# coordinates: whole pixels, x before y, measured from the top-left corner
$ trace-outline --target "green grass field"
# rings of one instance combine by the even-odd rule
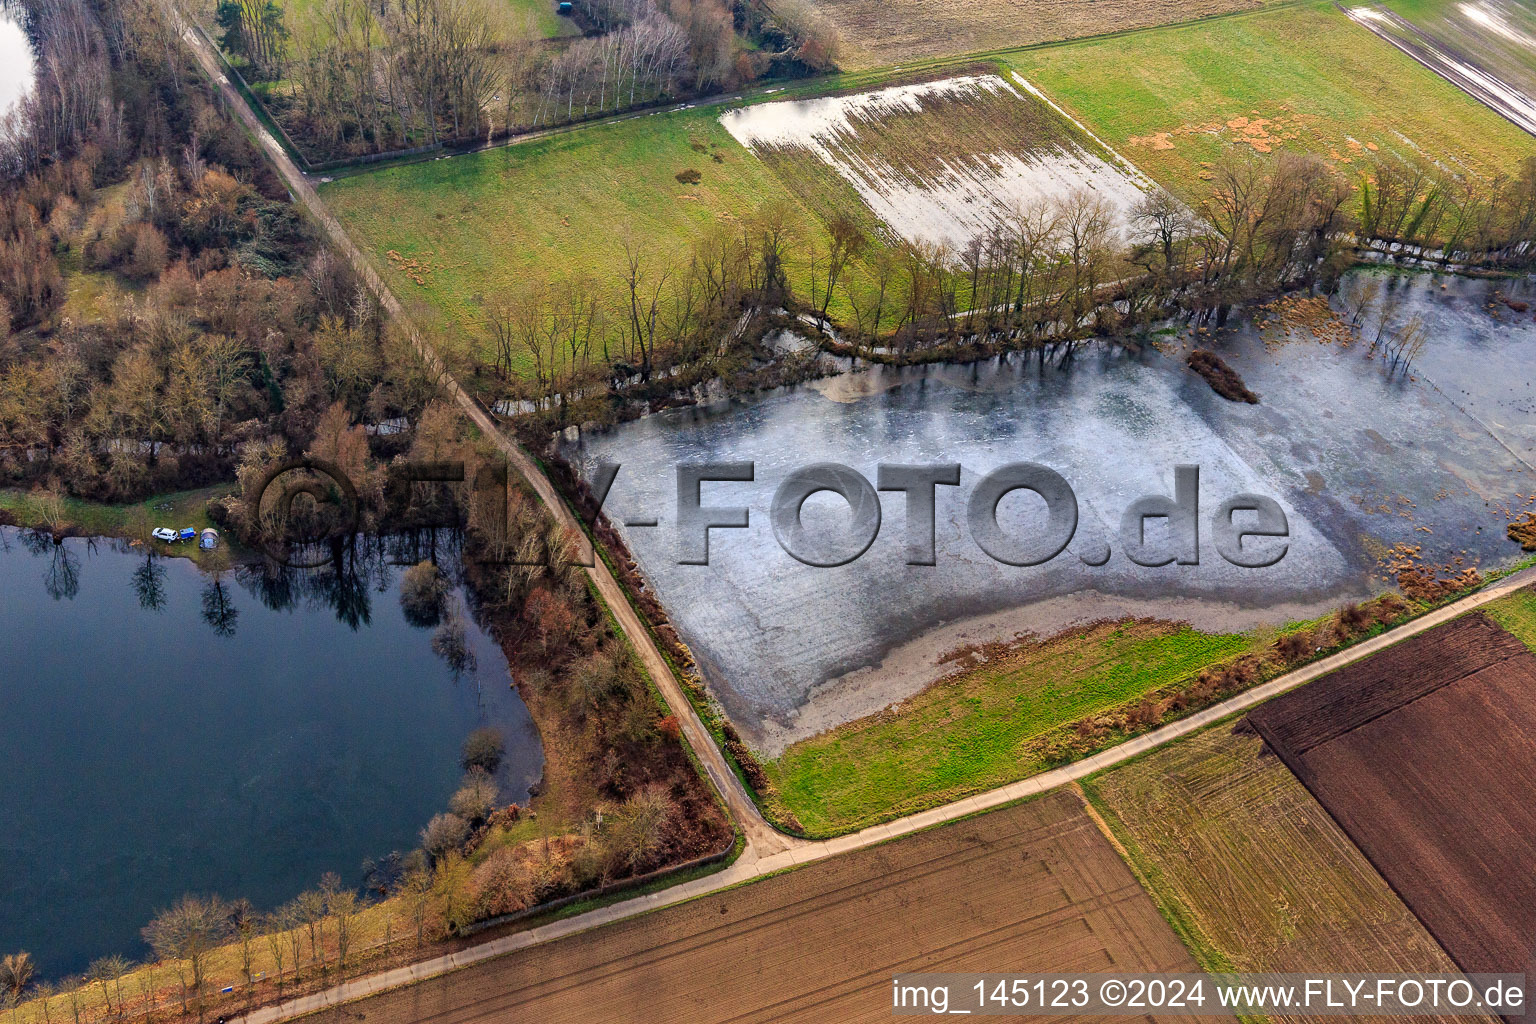
[[[141,502],[126,504],[107,504],[66,497],[62,499],[62,524],[86,534],[100,536],[126,536],[141,526],[151,529],[159,527],[192,527],[199,530],[214,525],[206,514],[207,501],[233,493],[239,488],[229,484],[153,496]],[[0,488],[0,509],[9,513],[23,526],[43,525],[44,514],[35,492]]]
[[[417,318],[466,350],[484,352],[486,306],[534,281],[589,274],[616,308],[622,293],[623,240],[631,236],[652,254],[655,267],[673,269],[695,239],[716,225],[738,225],[766,203],[784,203],[801,232],[820,231],[817,214],[853,202],[851,188],[820,173],[827,197],[797,196],[773,170],[733,140],[718,123],[719,108],[655,114],[580,128],[540,140],[468,156],[359,173],[324,186],[322,192]],[[1271,11],[1011,52],[1002,58],[1122,154],[1193,203],[1204,198],[1209,164],[1236,145],[1266,153],[1292,147],[1321,154],[1347,173],[1362,171],[1372,150],[1422,154],[1448,167],[1484,176],[1511,169],[1533,148],[1525,134],[1320,0]],[[853,78],[803,83],[773,98],[850,86]],[[674,175],[690,167],[703,175],[697,185],[681,184]],[[791,282],[805,290],[805,266],[791,266]],[[887,72],[859,76],[861,86],[878,86]],[[537,7],[543,0],[507,0]]]
[[[556,14],[556,0],[498,0],[498,3],[504,3],[512,19],[525,18],[531,14],[538,34],[546,39],[570,38],[581,36],[581,30],[570,18],[562,17]]]
[[[791,746],[779,759],[764,765],[784,805],[813,836],[840,833],[1012,782],[1047,767],[1033,741],[1057,727],[1119,706],[1252,648],[1255,639],[1245,634],[1209,635],[1176,624],[1139,622],[1100,625],[1058,635],[949,682],[941,682],[905,702],[896,714],[879,714]]]
[[[1536,651],[1536,589],[1528,587],[1483,607],[1481,612]]]
[[[1291,148],[1317,153],[1347,172],[1358,170],[1370,149],[1415,153],[1482,176],[1510,170],[1533,149],[1530,137],[1449,83],[1351,21],[1330,4],[1322,2],[1187,26],[1172,26],[1103,39],[1019,51],[1008,56],[1008,63],[1130,160],[1188,200],[1202,199],[1201,175],[1230,145],[1249,145],[1262,152]]]
[[[322,188],[323,197],[359,240],[403,301],[412,303],[424,323],[471,342],[484,336],[485,306],[533,280],[590,275],[614,302],[621,296],[625,238],[633,238],[657,270],[672,269],[694,240],[717,225],[737,227],[767,203],[785,203],[800,231],[811,229],[814,220],[768,168],[734,141],[718,123],[716,110],[657,113],[612,124],[589,126],[540,140],[451,159],[402,166],[344,178]],[[698,185],[681,184],[674,175],[690,167],[703,175]]]

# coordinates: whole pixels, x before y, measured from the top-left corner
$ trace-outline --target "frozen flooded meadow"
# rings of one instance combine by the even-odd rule
[[[1277,348],[1244,326],[1221,350],[1263,400],[1255,406],[1225,402],[1173,357],[1096,346],[1062,369],[1017,355],[979,365],[870,370],[756,398],[662,413],[580,441],[571,451],[589,475],[600,460],[622,464],[605,509],[615,524],[656,518],[658,526],[619,529],[737,725],[770,750],[848,717],[877,710],[937,678],[939,657],[960,640],[1005,639],[1017,630],[1053,630],[1073,618],[1156,613],[1212,629],[1246,628],[1319,611],[1381,589],[1378,559],[1396,544],[1419,545],[1430,563],[1463,557],[1493,565],[1515,557],[1500,511],[1536,489],[1528,461],[1533,453],[1528,366],[1536,355],[1536,324],[1491,320],[1483,308],[1491,284],[1457,280],[1447,292],[1425,274],[1398,283],[1400,310],[1422,312],[1435,334],[1414,380],[1388,380],[1360,342],[1346,349],[1301,339]],[[883,493],[879,536],[862,558],[834,569],[806,566],[781,549],[768,518],[774,491],[787,474],[815,462],[843,463],[874,482],[879,463],[961,463],[962,485],[936,490],[936,566],[907,565],[905,501],[901,493]],[[1023,568],[1000,564],[976,546],[966,523],[966,500],[976,481],[1002,464],[1035,461],[1065,476],[1078,497],[1079,527],[1069,550],[1044,565]],[[1201,563],[1146,568],[1128,560],[1120,540],[1120,517],[1136,497],[1173,493],[1176,465],[1200,466]],[[703,484],[704,506],[745,506],[752,513],[747,529],[711,530],[709,565],[678,564],[676,464],[754,461],[755,480]],[[1219,502],[1242,491],[1276,499],[1289,518],[1289,549],[1273,567],[1245,570],[1217,556],[1208,531]],[[1004,530],[1026,536],[1042,523],[1043,502],[1021,490],[997,507]],[[822,492],[804,503],[805,522],[835,529],[850,518],[846,501]]]

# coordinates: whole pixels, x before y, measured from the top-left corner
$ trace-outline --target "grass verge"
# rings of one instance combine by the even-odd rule
[[[1057,726],[1113,708],[1253,648],[1255,639],[1245,634],[1204,634],[1181,624],[1149,621],[1104,622],[974,655],[988,663],[950,677],[902,703],[899,707],[796,744],[764,767],[784,804],[812,836],[841,832],[997,787],[1047,767],[1045,752],[1034,741]]]
[[[1487,605],[1480,609],[1484,614],[1536,652],[1536,589],[1527,587]]]

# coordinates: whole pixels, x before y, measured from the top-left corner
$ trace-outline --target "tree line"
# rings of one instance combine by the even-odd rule
[[[46,0],[31,18],[46,66],[82,59],[75,79],[106,93],[82,122],[66,118],[73,93],[42,90],[12,134],[12,173],[0,195],[0,484],[48,487],[86,498],[122,501],[227,479],[239,464],[278,450],[305,451],[329,421],[416,420],[437,387],[406,343],[387,327],[372,298],[290,202],[285,190],[192,74],[187,55],[149,0]],[[64,265],[88,285],[89,304],[70,307]]]
[[[584,33],[574,40],[545,40],[532,11],[514,17],[488,0],[320,0],[302,25],[292,25],[277,0],[219,0],[215,13],[223,46],[259,84],[258,92],[299,145],[317,159],[333,159],[441,143],[459,143],[741,84],[765,76],[831,68],[838,48],[835,31],[822,19],[791,6],[782,16],[743,0],[728,8],[725,0],[576,0],[573,17]],[[750,34],[760,46],[744,48],[739,33]]]
[[[853,357],[900,361],[974,357],[984,352],[1071,345],[1086,338],[1134,334],[1172,318],[1223,323],[1234,307],[1302,286],[1332,292],[1344,272],[1372,248],[1454,266],[1521,267],[1536,261],[1536,157],[1526,159],[1515,174],[1473,184],[1382,154],[1354,181],[1315,156],[1285,152],[1265,157],[1233,152],[1214,166],[1205,198],[1192,206],[1155,187],[1122,215],[1091,189],[1025,203],[958,248],[896,240],[844,213],[808,232],[782,206],[766,205],[733,225],[708,228],[681,257],[658,255],[626,242],[606,280],[589,272],[530,283],[489,304],[483,326],[488,367],[503,391],[530,401],[555,425],[611,418],[627,396],[661,397],[713,376],[729,376],[757,354],[761,332],[746,323],[777,307],[790,308],[822,327],[824,346]],[[1402,372],[1424,341],[1413,324],[1395,324],[1377,343],[1387,365]]]

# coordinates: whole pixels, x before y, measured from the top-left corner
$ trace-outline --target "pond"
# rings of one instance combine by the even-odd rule
[[[524,803],[543,766],[541,743],[495,642],[470,620],[465,632],[476,663],[456,677],[432,650],[433,629],[408,623],[397,595],[401,567],[433,552],[373,543],[350,574],[325,571],[274,576],[245,567],[210,576],[186,560],[151,557],[119,541],[67,539],[0,529],[0,744],[5,751],[5,785],[0,787],[0,949],[29,949],[49,978],[74,972],[104,953],[147,954],[138,930],[159,910],[186,891],[249,898],[261,909],[273,909],[334,870],[350,885],[362,882],[361,862],[417,846],[417,831],[446,804],[460,777],[459,750],[468,732],[485,725],[502,732],[508,752],[499,780],[501,801]],[[439,543],[435,560],[447,568],[453,556]]]
[[[1262,398],[1258,405],[1226,402],[1181,363],[1186,337],[1166,337],[1140,353],[1095,346],[1064,367],[1017,355],[976,365],[869,370],[717,405],[673,410],[586,437],[566,449],[590,478],[601,461],[622,465],[605,506],[736,725],[770,756],[797,739],[901,701],[944,673],[943,655],[954,648],[1105,616],[1158,615],[1221,631],[1284,623],[1368,596],[1387,584],[1382,560],[1396,544],[1418,547],[1425,562],[1504,565],[1520,553],[1504,536],[1505,510],[1535,493],[1531,368],[1536,362],[1536,323],[1495,300],[1496,283],[1427,275],[1384,276],[1394,324],[1422,316],[1430,337],[1411,374],[1388,376],[1366,341],[1321,344],[1307,333],[1285,345],[1245,324],[1197,343],[1214,346]],[[937,488],[934,566],[906,564],[906,498],[885,492],[878,536],[862,558],[838,568],[812,568],[785,554],[770,522],[771,496],[790,471],[818,462],[842,462],[874,483],[879,463],[960,463],[962,486]],[[988,558],[969,529],[967,497],[978,480],[1004,463],[1039,462],[1065,476],[1079,501],[1079,528],[1066,552],[1043,565],[1020,568]],[[1200,564],[1138,565],[1125,558],[1121,515],[1141,495],[1173,495],[1176,465],[1199,466]],[[676,463],[755,461],[754,481],[704,484],[703,505],[748,508],[749,527],[711,531],[708,565],[679,564]],[[1241,492],[1276,500],[1289,521],[1288,547],[1280,563],[1263,569],[1233,566],[1211,549],[1212,516],[1222,501]],[[1027,537],[1044,525],[1043,502],[1018,491],[996,507],[1005,532]],[[804,521],[835,533],[851,520],[847,502],[824,492],[805,502]],[[1348,281],[1339,306],[1374,276],[1374,271]],[[1370,334],[1380,297],[1363,319]],[[1148,519],[1149,537],[1165,527]]]

